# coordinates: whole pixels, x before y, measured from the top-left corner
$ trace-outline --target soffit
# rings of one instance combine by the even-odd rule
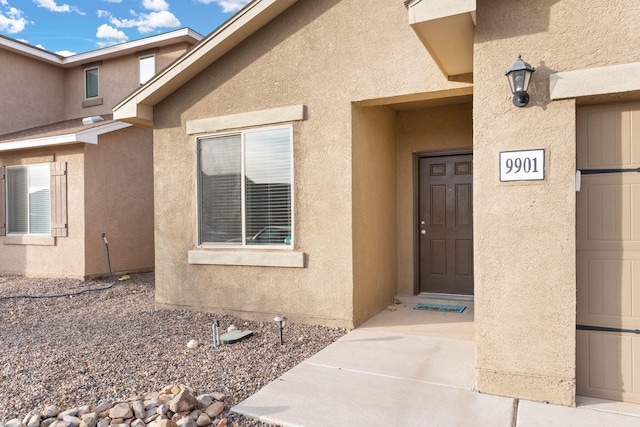
[[[471,73],[473,72],[473,49],[475,25],[476,0],[450,0],[446,1],[432,0],[409,0],[405,2],[409,13],[409,23],[441,70],[447,77]]]

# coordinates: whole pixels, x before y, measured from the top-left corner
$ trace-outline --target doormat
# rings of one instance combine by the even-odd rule
[[[466,306],[455,305],[451,305],[429,304],[422,303],[415,306],[413,310],[419,310],[439,312],[458,313],[463,313],[466,308]]]

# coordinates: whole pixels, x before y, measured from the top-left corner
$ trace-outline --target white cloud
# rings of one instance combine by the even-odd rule
[[[247,4],[250,0],[195,0],[199,3],[206,4],[214,3],[220,6],[224,13],[230,13],[235,12],[239,10]]]
[[[109,17],[111,16],[111,13],[109,11],[103,10],[97,10],[97,14],[98,18]]]
[[[71,51],[65,50],[60,51],[54,52],[57,54],[66,57],[76,55],[76,53]]]
[[[115,28],[114,28],[107,24],[103,24],[97,29],[96,36],[101,39],[106,39],[107,41],[102,43],[108,43],[112,44],[125,42],[129,39],[124,32]]]
[[[169,4],[164,0],[144,0],[143,3],[143,7],[146,9],[154,11],[168,11],[169,9]]]
[[[118,4],[122,2],[122,0],[102,0],[109,3],[118,3]]]
[[[140,33],[148,33],[160,28],[174,28],[181,25],[180,21],[172,13],[168,11],[152,12],[148,14],[144,14],[136,15],[132,10],[131,12],[135,17],[135,19],[118,19],[114,17],[110,17],[110,21],[116,28],[131,28],[136,27]]]
[[[64,13],[71,12],[75,12],[81,15],[85,15],[85,13],[81,11],[75,6],[70,6],[66,4],[58,5],[55,0],[33,0],[38,6],[46,9],[53,12],[59,12]]]
[[[25,26],[30,22],[22,16],[22,11],[13,7],[10,7],[6,0],[0,0],[2,2],[1,5],[5,7],[6,10],[0,12],[0,31],[5,31],[10,34],[14,34],[23,31]]]

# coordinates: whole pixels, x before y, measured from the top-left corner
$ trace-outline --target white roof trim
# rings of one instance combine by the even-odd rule
[[[251,35],[298,0],[253,0],[232,17],[162,72],[156,75],[140,88],[113,108],[114,119],[128,121],[136,124],[153,127],[153,116],[148,107],[152,107]]]
[[[85,131],[61,135],[8,142],[0,143],[0,152],[40,147],[45,147],[77,143],[97,144],[100,135],[112,132],[132,126],[130,124],[122,122],[113,122],[106,125],[92,128]]]
[[[188,28],[185,28],[174,31],[115,45],[105,48],[66,57],[29,45],[7,37],[0,37],[0,46],[12,51],[56,65],[60,66],[64,68],[69,68],[84,63],[119,56],[140,50],[169,44],[178,42],[182,39],[198,43],[204,36]]]
[[[92,60],[106,58],[104,57],[118,56],[131,51],[135,51],[148,48],[153,46],[167,44],[167,42],[174,43],[176,39],[185,38],[191,38],[195,41],[200,41],[204,36],[188,28],[182,29],[120,44],[97,50],[66,57],[63,60],[63,65],[69,66],[87,62]]]
[[[59,55],[19,42],[13,39],[2,37],[0,37],[0,47],[4,47],[8,50],[41,60],[56,65],[62,65],[63,57]]]

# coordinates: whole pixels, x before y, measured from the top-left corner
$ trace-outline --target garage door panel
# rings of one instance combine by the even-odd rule
[[[631,233],[631,240],[635,242],[640,242],[640,184],[631,185],[631,199],[630,203],[631,215],[630,223]]]
[[[579,394],[640,403],[640,335],[632,332],[640,329],[640,173],[633,172],[617,173],[582,174],[581,191],[576,195],[577,225],[576,237],[577,287],[577,323],[588,327],[611,328],[626,330],[613,332],[577,330],[576,365],[577,389]],[[577,165],[579,169],[637,169],[640,165],[640,102],[583,107],[578,110],[577,135]]]
[[[640,154],[637,149],[639,136],[637,130],[640,125],[640,111],[634,110],[625,111],[614,108],[609,110],[589,111],[581,118],[586,121],[586,126],[583,131],[583,149],[579,151],[580,168],[614,167],[632,163],[640,163]]]
[[[628,336],[623,336],[619,334],[588,331],[578,331],[577,338],[577,349],[582,354],[588,353],[588,358],[577,358],[577,372],[579,377],[587,378],[588,381],[578,381],[578,393],[588,395],[598,395],[606,398],[636,402],[640,403],[640,337]]]
[[[631,240],[630,213],[628,207],[631,202],[631,186],[609,185],[589,185],[587,188],[587,208],[588,240],[593,241],[610,240],[619,241],[626,241]]]
[[[640,132],[637,130],[640,129],[640,111],[636,110],[631,112],[630,123],[630,127],[633,131],[629,137],[630,162],[637,165],[640,164]]]
[[[578,253],[577,289],[578,297],[578,323],[595,326],[620,327],[636,329],[640,329],[640,293],[637,289],[640,278],[640,259],[631,259],[625,256],[623,251],[609,252],[590,251]]]

